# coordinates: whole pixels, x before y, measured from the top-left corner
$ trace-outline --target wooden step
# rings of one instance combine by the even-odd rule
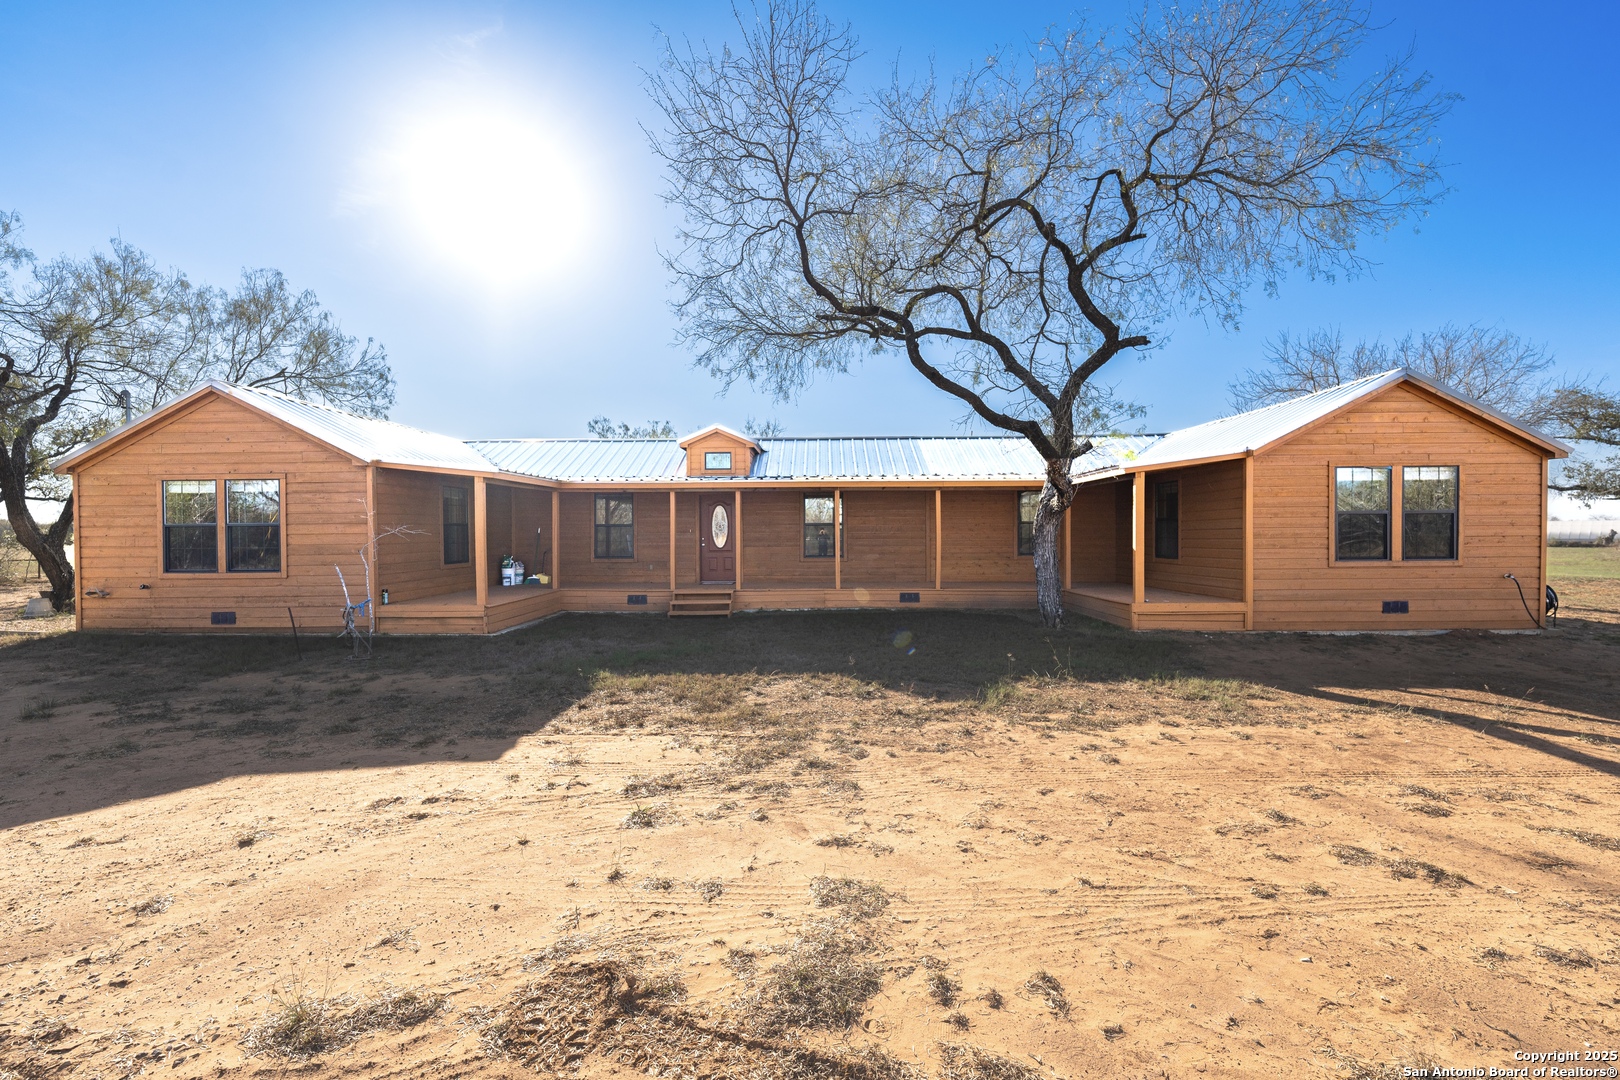
[[[727,617],[731,614],[733,594],[731,590],[706,589],[698,590],[676,591],[672,593],[668,613],[669,617],[690,616],[714,616]]]

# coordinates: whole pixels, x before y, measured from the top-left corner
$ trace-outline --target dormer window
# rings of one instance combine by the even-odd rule
[[[704,470],[709,471],[723,471],[730,472],[732,468],[732,451],[711,451],[704,454]]]

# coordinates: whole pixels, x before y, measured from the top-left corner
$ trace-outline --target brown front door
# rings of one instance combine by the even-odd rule
[[[730,584],[735,582],[735,523],[733,519],[734,500],[729,495],[702,495],[699,500],[699,519],[698,523],[700,580],[703,584]]]

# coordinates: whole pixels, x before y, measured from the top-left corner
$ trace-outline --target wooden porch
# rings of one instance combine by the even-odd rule
[[[1099,583],[1075,583],[1065,593],[1065,606],[1068,610],[1133,630],[1169,629],[1180,630],[1244,630],[1248,607],[1243,601],[1157,588],[1144,588],[1142,600],[1134,599],[1132,585],[1123,583],[1103,582]]]

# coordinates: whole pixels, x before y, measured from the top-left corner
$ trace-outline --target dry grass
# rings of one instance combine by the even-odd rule
[[[1021,1063],[977,1047],[961,1044],[939,1043],[940,1068],[935,1075],[940,1080],[1045,1080],[1044,1074]]]
[[[248,1052],[291,1059],[309,1058],[351,1043],[368,1032],[413,1027],[439,1014],[448,1002],[444,996],[424,990],[391,988],[374,998],[358,1002],[349,997],[316,994],[300,986],[291,986],[273,996],[271,1009],[243,1035],[242,1044]]]
[[[1070,1011],[1070,1006],[1063,987],[1057,978],[1044,970],[1038,970],[1027,979],[1023,985],[1023,991],[1041,1003],[1055,1015],[1067,1017]]]
[[[834,878],[824,875],[813,878],[809,886],[811,898],[817,907],[837,907],[848,917],[856,919],[875,918],[886,910],[893,898],[892,894],[876,883],[849,878]]]
[[[848,918],[813,920],[793,938],[779,960],[765,973],[750,1011],[767,1030],[784,1031],[799,1028],[847,1030],[857,1022],[868,1001],[882,989],[882,966],[869,958],[876,950],[872,937],[858,922]]]

